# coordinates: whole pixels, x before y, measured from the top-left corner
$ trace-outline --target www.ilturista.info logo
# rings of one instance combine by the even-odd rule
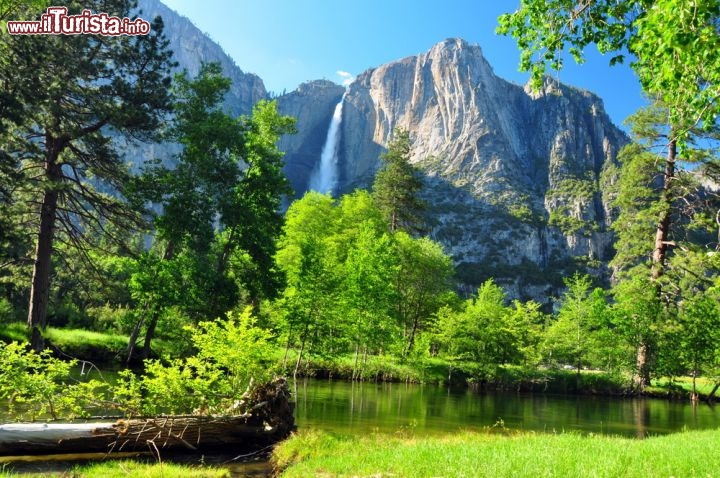
[[[48,7],[46,13],[42,15],[40,21],[7,21],[7,32],[12,35],[66,35],[89,34],[115,36],[120,35],[145,35],[149,33],[151,28],[150,23],[140,18],[132,20],[128,18],[121,18],[103,13],[94,14],[86,8],[80,15],[67,15],[67,7]]]

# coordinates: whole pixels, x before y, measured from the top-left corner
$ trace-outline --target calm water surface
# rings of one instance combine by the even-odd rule
[[[688,401],[670,401],[659,399],[640,399],[602,397],[485,393],[478,393],[468,390],[454,390],[430,385],[357,383],[339,381],[299,380],[294,386],[296,401],[296,422],[299,429],[309,427],[345,433],[367,434],[371,432],[429,434],[452,433],[461,430],[480,430],[501,424],[508,428],[546,432],[571,431],[640,437],[677,432],[686,429],[701,429],[720,428],[720,406],[711,407],[704,403],[694,406]]]

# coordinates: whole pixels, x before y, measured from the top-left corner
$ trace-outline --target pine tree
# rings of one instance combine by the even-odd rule
[[[384,164],[377,173],[372,187],[374,200],[388,222],[391,232],[402,230],[411,233],[417,233],[423,231],[423,224],[422,213],[425,208],[425,204],[419,197],[419,193],[424,185],[418,171],[409,163],[411,144],[409,133],[405,130],[395,129],[393,138],[389,144],[387,152],[383,153],[380,157]]]
[[[650,277],[650,282],[657,283],[666,272],[668,254],[672,245],[673,220],[670,212],[676,197],[678,178],[677,165],[689,158],[692,142],[699,127],[708,131],[716,128],[720,112],[720,36],[716,33],[720,14],[717,0],[700,0],[696,1],[670,0],[651,2],[636,0],[620,2],[609,0],[588,1],[546,0],[523,0],[516,12],[500,16],[498,33],[515,36],[521,52],[520,68],[531,72],[534,87],[541,87],[547,66],[557,70],[562,69],[564,52],[568,51],[578,63],[584,60],[584,48],[594,43],[601,53],[611,53],[610,64],[621,63],[628,52],[635,58],[632,64],[645,93],[662,102],[666,108],[665,131],[666,139],[660,202],[664,209],[656,218]],[[648,344],[640,342],[637,351],[638,374],[634,379],[640,390],[648,384]]]
[[[677,313],[678,304],[689,300],[712,285],[712,279],[718,272],[712,262],[711,246],[718,247],[712,236],[715,228],[712,218],[720,207],[717,194],[702,185],[708,181],[707,173],[717,165],[717,159],[705,149],[709,141],[698,128],[688,128],[682,156],[678,154],[673,138],[678,127],[667,126],[668,110],[662,103],[657,102],[632,116],[630,122],[635,142],[624,148],[619,155],[621,166],[615,203],[619,213],[613,227],[617,233],[616,254],[612,264],[619,282],[615,288],[616,299],[621,306],[618,310],[634,319],[622,327],[637,345],[635,385],[640,390],[649,383],[652,362],[658,354],[658,344],[668,324]],[[699,150],[694,142],[702,146]]]
[[[109,133],[140,139],[152,138],[169,108],[168,88],[170,84],[171,54],[162,33],[163,25],[159,18],[153,22],[151,33],[143,36],[106,36],[84,35],[62,36],[0,36],[0,50],[4,55],[0,75],[6,91],[12,91],[16,109],[24,114],[15,121],[16,126],[5,131],[2,148],[9,164],[25,176],[19,180],[34,194],[37,233],[27,326],[32,329],[32,347],[37,350],[43,349],[42,329],[46,326],[54,244],[60,236],[79,247],[83,236],[89,228],[103,230],[106,220],[131,225],[137,217],[126,205],[122,198],[129,176],[126,166],[118,155]],[[76,14],[86,8],[122,18],[129,16],[136,3],[129,0],[97,0],[93,2],[66,2],[70,14]],[[113,196],[99,191],[98,184],[105,191],[114,191]]]

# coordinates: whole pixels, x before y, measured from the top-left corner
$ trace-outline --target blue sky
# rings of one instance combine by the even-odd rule
[[[513,39],[495,35],[497,17],[516,8],[520,0],[361,0],[162,0],[166,5],[188,18],[224,48],[242,70],[257,74],[262,78],[268,90],[277,93],[294,90],[301,82],[325,78],[342,84],[343,78],[336,72],[345,71],[354,75],[387,62],[424,52],[445,38],[458,37],[480,45],[497,75],[513,82],[525,84],[529,74],[517,72],[519,53]],[[608,67],[608,57],[602,57],[593,47],[586,52],[587,63],[576,66],[571,59],[557,76],[562,82],[593,91],[605,100],[606,109],[615,123],[619,124],[645,102],[641,95],[639,83],[628,65]]]

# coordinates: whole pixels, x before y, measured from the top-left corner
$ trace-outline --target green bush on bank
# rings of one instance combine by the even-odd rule
[[[306,355],[298,371],[299,376],[324,379],[399,382],[469,386],[478,390],[495,390],[540,393],[617,395],[630,392],[631,379],[629,374],[618,372],[612,373],[584,370],[579,373],[574,369],[509,365],[486,367],[469,361],[453,360],[425,355],[404,360],[394,355],[370,355],[356,359],[354,355],[322,356]],[[100,367],[115,367],[122,363],[127,346],[127,337],[123,335],[79,330],[48,328],[45,336],[68,357],[89,361]],[[275,346],[265,347],[263,354],[263,361],[277,373],[291,376],[297,357],[297,352],[291,349],[285,358],[285,349]],[[688,397],[692,387],[692,378],[657,379],[645,392],[657,396]],[[27,329],[24,323],[16,322],[0,326],[0,342],[27,342]],[[164,340],[155,340],[154,352],[160,357],[178,357],[178,345]],[[702,377],[697,379],[699,397],[708,396],[715,384],[714,380]],[[183,341],[185,350],[191,346],[190,333],[183,331],[189,336]]]

